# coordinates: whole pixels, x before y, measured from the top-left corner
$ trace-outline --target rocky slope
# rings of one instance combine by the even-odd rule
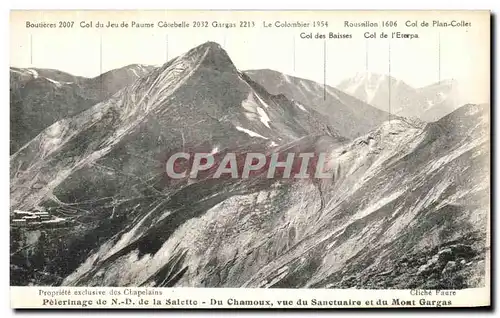
[[[486,228],[489,211],[489,181],[488,106],[468,105],[438,122],[421,127],[402,120],[392,121],[346,145],[332,147],[330,167],[336,173],[332,180],[317,183],[276,181],[269,185],[261,180],[254,180],[251,187],[232,184],[219,188],[211,186],[210,180],[174,194],[164,209],[153,210],[121,233],[100,246],[79,268],[64,280],[65,285],[225,286],[266,287],[356,288],[428,288],[447,289],[484,286],[485,257],[490,250],[486,237]],[[210,187],[211,199],[186,200],[187,204],[171,206],[188,192],[192,195]],[[197,210],[197,215],[173,229],[172,222],[176,214],[184,214]]]
[[[458,83],[453,80],[446,80],[420,88],[414,88],[405,83],[405,82],[389,76],[373,73],[360,73],[355,76],[341,82],[338,86],[339,89],[363,101],[380,109],[398,116],[413,117],[429,122],[435,121],[448,114],[460,106],[458,90]]]
[[[57,121],[74,115],[108,98],[122,88],[132,83],[140,77],[150,72],[154,67],[139,65],[131,65],[107,72],[95,78],[88,78],[80,77],[56,70],[48,69],[26,69],[10,67],[10,122],[11,126],[10,139],[10,150],[12,154],[46,128]]]

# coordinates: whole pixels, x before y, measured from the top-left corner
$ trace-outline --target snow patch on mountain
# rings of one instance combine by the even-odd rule
[[[220,147],[217,146],[213,147],[210,153],[211,154],[215,154],[219,152],[219,148]]]
[[[32,69],[28,69],[28,73],[29,71],[33,76],[34,78],[38,78],[39,76],[38,72],[36,70]]]
[[[49,78],[44,77],[44,79],[45,79],[52,83],[58,87],[61,87],[62,85],[60,82],[53,80]]]
[[[300,109],[305,112],[308,112],[304,106],[298,102],[293,103]]]
[[[257,112],[260,116],[260,120],[266,127],[270,128],[269,124],[270,120],[269,116],[267,114],[261,107],[257,107]]]
[[[263,100],[262,99],[258,94],[255,94],[255,95],[259,101],[265,108],[269,108],[269,105]]]
[[[134,74],[135,76],[140,77],[134,68],[131,68],[131,70]]]
[[[254,96],[260,101],[260,104],[267,108],[270,107],[256,94],[250,93],[247,98],[248,99],[243,100],[241,106],[246,110],[245,115],[248,119],[253,120],[258,118],[267,128],[270,128],[269,121],[270,123],[270,118],[263,108],[259,106],[257,102],[255,101]]]
[[[236,129],[249,135],[252,137],[256,137],[268,140],[269,138],[263,136],[253,131],[239,126],[235,126]]]

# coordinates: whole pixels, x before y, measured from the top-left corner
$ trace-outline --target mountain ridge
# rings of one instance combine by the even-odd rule
[[[354,138],[367,132],[383,122],[389,119],[389,114],[363,102],[355,97],[350,96],[335,88],[328,86],[324,86],[313,81],[292,76],[268,69],[261,70],[248,70],[244,72],[254,81],[258,83],[265,88],[272,94],[281,94],[294,101],[298,109],[314,110],[320,113],[332,123],[332,126],[336,127],[340,134],[348,138]]]
[[[22,69],[10,67],[10,111],[11,115],[10,150],[12,154],[43,130],[58,120],[72,116],[92,106],[109,97],[122,88],[130,84],[139,77],[148,73],[152,69],[146,68],[134,69],[135,65],[131,65],[107,72],[93,78],[80,77],[56,70],[34,68]]]

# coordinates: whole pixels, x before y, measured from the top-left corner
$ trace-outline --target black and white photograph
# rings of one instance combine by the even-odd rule
[[[262,305],[238,295],[200,299],[198,305],[243,308],[249,305],[281,306],[279,293],[322,293],[303,307],[344,307],[344,295],[365,291],[375,300],[377,293],[404,291],[404,295],[373,306],[420,307],[489,305],[490,277],[490,13],[486,11],[349,12],[345,11],[12,11],[10,26],[10,284],[19,299],[31,287],[40,299],[15,301],[39,308],[76,305],[64,291],[120,290],[123,295],[158,296],[157,305],[168,308],[168,290],[182,288],[251,291],[255,295],[272,292],[275,297]]]

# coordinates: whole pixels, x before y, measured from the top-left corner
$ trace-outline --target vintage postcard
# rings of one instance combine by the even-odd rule
[[[10,287],[12,308],[214,308],[353,308],[490,307],[490,11],[175,11],[12,11],[10,15]]]

